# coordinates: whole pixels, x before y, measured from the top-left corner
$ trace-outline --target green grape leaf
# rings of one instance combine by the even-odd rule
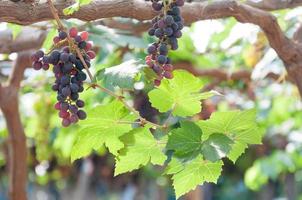
[[[153,107],[157,108],[161,112],[166,112],[172,109],[172,113],[174,116],[178,116],[182,117],[191,116],[201,111],[201,103],[200,101],[218,93],[213,92],[207,93],[206,94],[200,93],[201,87],[202,89],[203,84],[199,78],[197,78],[188,72],[181,70],[175,70],[173,74],[174,74],[174,78],[170,80],[164,79],[159,87],[149,92],[149,98],[151,103]]]
[[[202,156],[199,156],[195,158],[195,159],[184,165],[184,169],[176,173],[172,176],[173,184],[175,191],[177,199],[178,198],[191,190],[195,189],[197,185],[202,184],[205,182],[211,182],[216,183],[221,173],[222,169],[223,162],[221,161],[217,162],[213,162],[207,161],[202,158]]]
[[[155,139],[149,129],[149,127],[142,128],[137,128],[128,133],[124,136],[122,138],[125,143],[126,147],[122,150],[119,155],[116,159],[115,170],[115,176],[123,173],[132,171],[146,165],[150,162],[155,165],[163,165],[166,159],[166,155],[162,152],[163,146],[160,142]]]
[[[167,150],[175,150],[174,155],[181,157],[185,156],[189,156],[193,157],[200,153],[202,145],[201,136],[202,136],[202,132],[200,128],[195,123],[188,121],[182,121],[181,124],[180,128],[179,128],[172,130],[171,134],[169,134],[169,137],[167,145]]]
[[[213,134],[205,141],[204,142],[202,146],[202,153],[205,159],[215,162],[226,156],[230,151],[232,148],[233,141],[229,138],[226,136],[222,134]]]
[[[261,144],[262,132],[258,127],[256,121],[256,111],[253,109],[249,110],[241,111],[217,112],[213,113],[210,119],[206,120],[198,121],[197,123],[203,131],[202,140],[204,141],[208,139],[211,135],[217,133],[224,134],[234,142],[234,145],[232,145],[232,150],[230,150],[230,159],[234,162],[244,151],[247,144]],[[238,144],[239,141],[242,144]]]
[[[178,158],[172,157],[171,161],[170,161],[165,169],[164,175],[165,174],[169,174],[167,175],[175,174],[184,169],[184,168],[183,164],[177,159]]]
[[[245,149],[249,146],[246,143],[238,141],[235,141],[235,142],[232,146],[231,150],[228,155],[228,157],[234,164],[238,158],[245,152]]]
[[[76,142],[73,147],[71,155],[71,160],[73,161],[79,158],[83,157],[87,155],[93,150],[99,150],[104,144],[112,154],[117,155],[118,150],[122,149],[124,146],[123,142],[120,139],[120,137],[131,130],[133,129],[131,123],[135,121],[135,116],[129,113],[129,111],[125,108],[123,104],[116,100],[108,104],[98,106],[88,112],[86,120],[81,123],[82,127],[78,134]]]
[[[135,79],[138,75],[143,65],[140,65],[137,60],[129,60],[119,65],[103,69],[97,72],[97,78],[98,80],[102,80],[106,85],[118,86],[121,88],[125,88],[132,89],[135,81]]]

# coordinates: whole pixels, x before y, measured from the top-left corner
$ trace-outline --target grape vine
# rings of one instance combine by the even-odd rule
[[[155,36],[159,39],[157,42],[150,45],[147,50],[148,54],[149,54],[146,58],[146,64],[157,74],[157,78],[153,81],[156,86],[159,86],[163,78],[172,79],[173,77],[172,71],[173,69],[170,58],[167,55],[169,49],[174,50],[178,49],[178,43],[177,38],[179,38],[183,35],[181,31],[184,27],[183,23],[184,21],[181,15],[179,7],[184,5],[184,0],[171,0],[173,1],[165,0],[161,1],[157,0],[152,0],[152,6],[153,10],[158,11],[162,11],[161,14],[152,19],[152,27],[148,31],[149,36]]]

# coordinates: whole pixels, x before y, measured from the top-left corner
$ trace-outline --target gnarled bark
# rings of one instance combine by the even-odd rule
[[[20,87],[20,83],[23,78],[24,71],[26,67],[30,66],[30,58],[31,52],[20,52],[17,57],[16,61],[14,63],[10,77],[7,85],[4,86],[0,85],[0,107],[3,112],[6,122],[9,135],[8,137],[9,155],[8,168],[9,166],[9,196],[11,200],[26,200],[26,194],[27,172],[26,157],[27,153],[26,144],[26,140],[24,131],[20,116],[18,102],[18,92]]]

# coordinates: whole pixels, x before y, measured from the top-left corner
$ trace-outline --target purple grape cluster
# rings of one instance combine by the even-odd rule
[[[66,37],[69,37],[73,42],[79,48],[87,66],[87,67],[91,67],[90,60],[95,58],[95,53],[91,50],[92,46],[92,42],[87,42],[88,38],[88,33],[85,31],[78,34],[77,28],[70,28],[68,35],[65,31],[59,31],[59,34],[53,40],[55,49],[53,49],[47,56],[41,49],[32,55],[33,68],[37,70],[43,69],[48,70],[51,64],[56,79],[54,84],[52,86],[52,90],[57,92],[57,102],[54,107],[59,111],[59,117],[62,118],[62,124],[65,128],[79,120],[83,120],[87,117],[85,111],[81,109],[85,106],[85,102],[79,99],[79,93],[84,91],[83,83],[87,77],[83,71],[85,67],[78,56],[72,44],[70,47]]]
[[[185,0],[151,0],[152,4],[152,8],[156,11],[162,11],[164,12],[152,19],[152,27],[148,31],[149,36],[154,36],[158,38],[157,42],[152,44],[148,47],[147,51],[149,55],[145,59],[147,65],[158,75],[154,82],[155,86],[159,86],[163,78],[172,79],[173,77],[172,71],[173,69],[170,58],[167,56],[169,49],[174,50],[178,49],[178,38],[182,37],[182,32],[184,20],[181,16],[180,7],[184,5]]]

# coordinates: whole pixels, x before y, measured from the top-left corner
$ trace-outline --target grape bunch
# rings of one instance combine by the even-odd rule
[[[153,81],[156,86],[159,86],[163,78],[172,79],[173,77],[172,71],[173,69],[170,58],[167,56],[169,49],[174,50],[178,49],[178,43],[177,39],[182,36],[182,32],[184,20],[181,16],[180,7],[184,5],[185,0],[151,0],[153,10],[158,11],[162,11],[161,14],[152,19],[152,27],[148,31],[149,36],[154,36],[158,38],[157,42],[152,44],[148,47],[147,51],[149,55],[145,59],[147,65],[157,74],[157,78]]]
[[[57,92],[57,102],[54,107],[59,111],[59,117],[62,118],[62,125],[66,127],[81,120],[83,120],[87,117],[85,112],[83,109],[85,102],[79,99],[79,93],[84,91],[83,83],[87,77],[83,71],[85,67],[78,55],[75,49],[79,50],[88,68],[91,67],[90,60],[95,58],[95,53],[91,50],[92,46],[92,42],[88,41],[88,32],[85,31],[80,33],[78,31],[75,27],[72,27],[67,34],[65,31],[59,31],[58,36],[53,37],[54,48],[46,55],[41,49],[32,55],[33,67],[36,70],[48,70],[51,64],[55,78],[55,82],[52,86],[52,90]]]

